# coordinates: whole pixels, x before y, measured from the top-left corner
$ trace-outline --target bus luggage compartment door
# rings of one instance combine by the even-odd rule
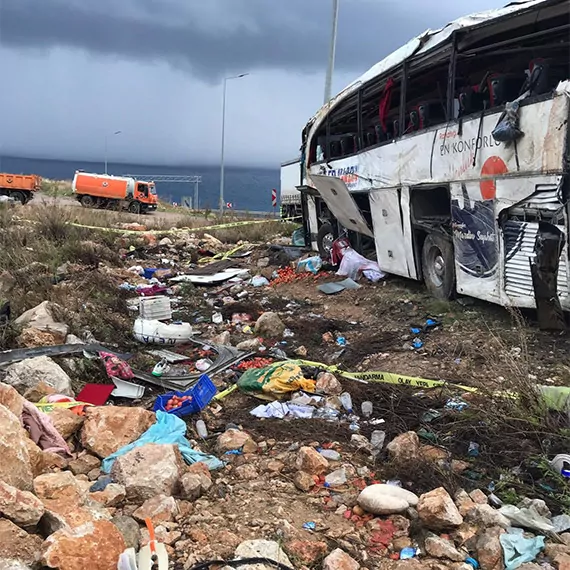
[[[404,218],[402,214],[400,201],[401,197],[401,190],[390,188],[370,191],[370,206],[375,233],[375,239],[378,264],[383,271],[406,277],[417,278],[413,261],[413,253],[409,226],[407,232],[404,226]],[[410,255],[411,263],[409,263],[408,254]],[[411,274],[410,266],[414,268]]]
[[[320,195],[327,205],[331,212],[344,228],[357,232],[370,237],[374,239],[374,235],[357,205],[352,196],[344,181],[339,178],[325,175],[311,175],[310,178]]]

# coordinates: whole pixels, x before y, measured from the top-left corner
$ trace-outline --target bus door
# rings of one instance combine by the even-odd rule
[[[339,178],[325,175],[311,175],[311,179],[318,191],[320,195],[327,205],[330,211],[344,228],[374,238],[374,234],[368,225],[363,215],[343,180]]]
[[[409,201],[409,188],[404,188],[373,189],[370,194],[370,205],[373,223],[378,264],[383,271],[402,276],[417,279],[412,242]]]
[[[494,199],[487,199],[482,196],[479,180],[465,183],[454,183],[450,184],[453,241],[456,273],[456,288],[458,293],[489,301],[499,302],[501,282],[500,275],[500,249]]]

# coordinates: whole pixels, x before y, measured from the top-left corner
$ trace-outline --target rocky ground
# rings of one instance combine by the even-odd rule
[[[158,541],[166,545],[171,568],[187,570],[203,562],[264,556],[289,568],[360,569],[387,568],[481,570],[570,568],[570,487],[547,463],[558,453],[570,453],[568,414],[547,409],[535,390],[536,385],[569,386],[568,336],[537,331],[530,315],[520,315],[470,300],[447,303],[432,300],[418,284],[392,278],[333,296],[323,295],[316,286],[336,279],[333,273],[294,275],[284,252],[267,245],[288,243],[273,225],[263,240],[249,238],[243,249],[252,254],[228,263],[267,278],[269,285],[254,288],[246,279],[215,287],[173,286],[170,291],[176,319],[190,322],[199,339],[254,351],[266,363],[284,356],[313,362],[299,365],[307,387],[321,396],[311,419],[257,418],[249,412],[265,402],[238,388],[199,413],[183,417],[192,448],[223,461],[223,467],[211,471],[203,462],[187,465],[177,444],[148,443],[123,454],[109,468],[108,457],[138,439],[158,420],[152,409],[157,396],[168,391],[147,383],[142,400],[111,399],[109,405],[39,412],[40,400],[54,393],[75,397],[86,383],[110,384],[103,362],[82,355],[28,358],[0,366],[0,569],[112,570],[127,547],[138,549],[150,542],[145,520],[152,519]],[[234,248],[240,236],[184,230],[165,237],[149,233],[102,233],[70,227],[66,216],[36,218],[4,213],[0,233],[0,298],[10,301],[10,313],[2,320],[0,339],[4,350],[96,341],[120,353],[131,353],[130,366],[150,373],[158,359],[132,338],[136,292],[124,286],[149,283],[128,269],[134,266],[166,267],[171,274],[188,272],[199,259]],[[450,382],[435,389],[345,378],[342,371],[380,371]],[[220,392],[236,383],[244,369],[236,366],[212,377]],[[186,371],[193,371],[196,347],[184,344],[173,349],[188,356]],[[208,437],[199,438],[195,425],[199,418],[207,424]],[[411,333],[431,318],[439,323],[427,332]],[[351,395],[352,411],[346,409],[345,392]],[[299,395],[286,393],[284,403]]]

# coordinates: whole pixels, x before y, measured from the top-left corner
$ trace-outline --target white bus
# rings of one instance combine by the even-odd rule
[[[305,212],[305,230],[314,248],[326,255],[334,238],[345,231],[354,247],[363,252],[372,250],[383,271],[424,282],[435,297],[448,298],[459,293],[506,305],[534,308],[541,299],[558,297],[563,308],[570,309],[568,290],[568,170],[570,14],[570,0],[531,0],[459,19],[439,30],[425,32],[371,68],[319,110],[303,129],[301,187]],[[492,135],[508,102],[519,101],[517,120],[521,132],[509,143],[501,142]]]

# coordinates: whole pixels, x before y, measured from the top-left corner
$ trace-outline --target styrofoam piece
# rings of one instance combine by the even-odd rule
[[[134,324],[133,331],[135,339],[144,344],[153,344],[172,345],[187,342],[193,334],[192,326],[186,322],[167,324],[157,320],[150,320],[137,318]]]
[[[150,297],[141,297],[139,301],[139,311],[141,319],[154,320],[170,320],[172,317],[171,302],[169,298],[165,296],[152,296]]]
[[[201,284],[205,285],[214,284],[226,281],[234,277],[248,274],[248,269],[243,269],[232,268],[210,275],[180,275],[169,280],[172,282],[190,282],[194,284]]]
[[[112,396],[119,397],[134,399],[139,399],[144,395],[145,389],[144,387],[118,378],[113,377],[112,380],[116,387],[111,393]]]

